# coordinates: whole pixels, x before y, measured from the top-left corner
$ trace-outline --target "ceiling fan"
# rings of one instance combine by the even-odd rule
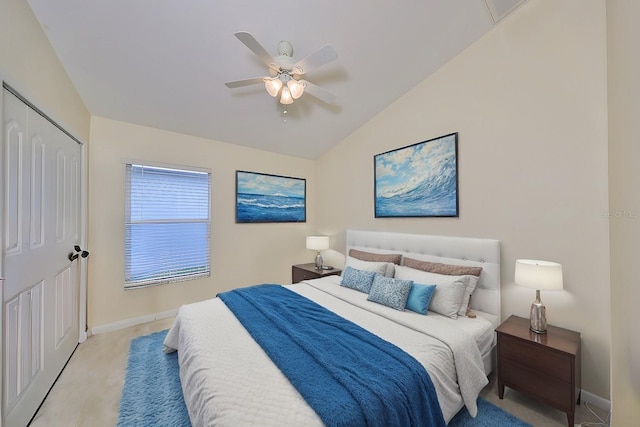
[[[277,47],[278,55],[273,58],[249,32],[238,32],[234,35],[267,65],[270,75],[263,77],[258,77],[241,80],[226,82],[225,85],[230,88],[234,88],[263,83],[268,93],[273,97],[280,95],[280,103],[287,105],[292,103],[305,92],[328,104],[332,104],[335,99],[335,95],[306,80],[302,79],[303,75],[310,71],[318,68],[336,59],[338,55],[331,45],[326,45],[298,61],[293,60],[293,47],[291,43],[285,40],[281,41]]]

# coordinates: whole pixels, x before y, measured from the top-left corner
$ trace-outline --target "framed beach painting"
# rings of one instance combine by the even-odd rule
[[[295,222],[306,222],[306,179],[243,171],[236,171],[236,223]]]
[[[374,156],[374,184],[375,218],[394,217],[458,217],[457,133],[453,133],[380,154]]]

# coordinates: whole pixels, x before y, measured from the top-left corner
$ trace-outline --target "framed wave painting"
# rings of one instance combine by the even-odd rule
[[[306,179],[242,171],[236,171],[236,223],[296,222],[306,222]]]
[[[453,133],[383,153],[374,156],[374,182],[375,218],[392,217],[458,217],[457,133]]]

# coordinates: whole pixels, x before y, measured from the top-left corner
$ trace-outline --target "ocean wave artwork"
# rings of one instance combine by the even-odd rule
[[[261,222],[306,222],[306,180],[304,179],[257,173],[253,172],[236,171],[236,222],[240,223]]]
[[[458,217],[457,153],[457,132],[437,138],[377,155],[374,157],[375,179],[375,217]]]

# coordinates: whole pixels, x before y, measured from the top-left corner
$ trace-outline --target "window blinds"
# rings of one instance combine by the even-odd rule
[[[192,279],[210,275],[210,172],[183,170],[133,164],[126,164],[125,272],[125,288],[132,288]]]

